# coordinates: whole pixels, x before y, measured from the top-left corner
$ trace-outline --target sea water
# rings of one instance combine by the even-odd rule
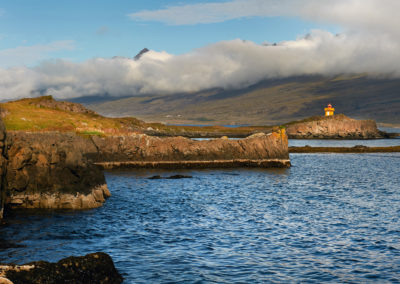
[[[37,260],[57,261],[64,257],[102,251],[111,255],[117,268],[125,278],[125,283],[266,283],[321,282],[398,283],[400,278],[400,154],[375,154],[291,154],[292,165],[291,169],[226,169],[179,171],[140,170],[107,172],[106,177],[112,196],[101,208],[80,212],[63,212],[9,213],[6,217],[6,224],[0,227],[0,240],[20,246],[0,249],[0,262],[24,263]],[[147,179],[154,175],[167,177],[175,174],[191,175],[186,179]]]

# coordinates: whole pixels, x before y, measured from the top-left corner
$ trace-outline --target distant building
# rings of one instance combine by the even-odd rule
[[[329,105],[325,108],[324,107],[325,112],[325,116],[333,116],[334,114],[335,109],[333,108],[331,104],[327,104]]]

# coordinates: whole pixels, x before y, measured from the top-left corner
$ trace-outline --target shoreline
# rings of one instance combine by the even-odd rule
[[[353,147],[320,147],[302,146],[298,147],[294,146],[289,147],[289,153],[393,153],[400,152],[400,146],[375,147],[362,146],[358,145]]]
[[[261,159],[257,160],[249,159],[234,159],[232,160],[218,160],[186,161],[127,161],[117,162],[119,161],[111,162],[98,162],[93,164],[101,167],[102,169],[107,170],[129,168],[138,169],[143,168],[172,169],[184,169],[219,168],[251,167],[266,168],[287,168],[291,166],[290,159]]]

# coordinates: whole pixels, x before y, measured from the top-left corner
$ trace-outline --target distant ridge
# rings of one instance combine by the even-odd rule
[[[357,119],[374,119],[379,123],[400,124],[400,79],[384,78],[373,78],[363,74],[326,77],[320,76],[302,76],[279,79],[267,79],[248,87],[236,90],[213,89],[192,93],[179,93],[168,95],[135,95],[119,99],[111,98],[108,102],[103,96],[102,101],[82,102],[92,109],[103,115],[110,116],[134,116],[146,121],[158,121],[171,124],[244,125],[273,125],[301,119],[315,115],[323,115],[323,108],[331,102],[338,112]]]

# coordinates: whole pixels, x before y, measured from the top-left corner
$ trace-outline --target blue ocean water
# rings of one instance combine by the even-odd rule
[[[147,170],[108,172],[106,176],[112,196],[102,208],[80,212],[45,212],[9,214],[6,219],[6,225],[0,226],[0,239],[26,246],[0,250],[0,262],[24,263],[35,260],[56,261],[63,257],[101,251],[109,252],[127,283],[278,283],[306,282],[311,283],[331,282],[380,283],[400,283],[400,153],[382,154],[291,154],[292,167],[288,169],[234,169],[175,171],[151,171]],[[189,179],[147,179],[152,175],[170,176],[178,173],[194,177]]]

